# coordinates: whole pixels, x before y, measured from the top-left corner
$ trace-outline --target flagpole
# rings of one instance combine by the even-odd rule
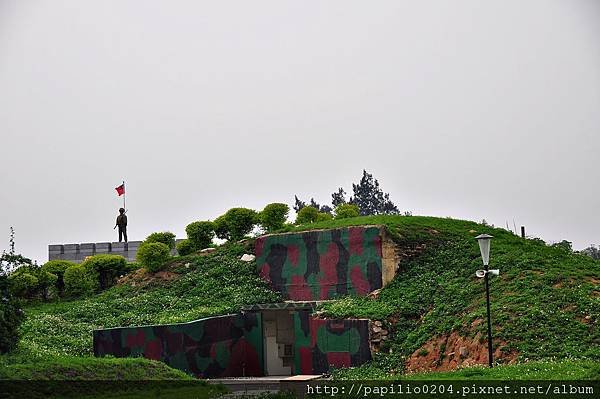
[[[126,193],[125,185],[125,181],[123,179],[123,190],[124,188],[123,197],[123,207],[126,212],[126,203],[125,199]]]

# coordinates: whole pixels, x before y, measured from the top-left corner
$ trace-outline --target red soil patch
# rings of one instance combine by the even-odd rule
[[[456,332],[452,332],[449,336],[443,336],[432,339],[411,355],[407,360],[405,365],[408,372],[442,371],[452,370],[462,367],[467,367],[477,365],[486,365],[488,361],[487,343],[485,339],[480,342],[481,334],[477,333],[474,337],[470,338],[461,336]],[[515,363],[518,354],[515,352],[506,353],[501,350],[507,343],[495,340],[497,347],[494,353],[494,360],[502,360],[503,363]],[[472,322],[476,325],[482,322],[479,320]]]
[[[595,277],[589,277],[589,276],[584,279],[590,282],[595,285],[600,285],[600,279]]]
[[[142,268],[137,270],[134,272],[126,275],[117,280],[117,285],[125,284],[133,286],[144,286],[159,282],[171,281],[179,277],[179,274],[173,272],[168,270],[162,271],[155,273],[151,273],[146,270]]]

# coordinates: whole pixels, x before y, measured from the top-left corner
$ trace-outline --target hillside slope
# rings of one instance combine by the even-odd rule
[[[482,282],[473,273],[482,266],[475,236],[481,233],[492,233],[491,267],[501,269],[501,275],[491,281],[492,311],[497,360],[501,363],[520,362],[528,360],[600,359],[598,321],[600,314],[600,262],[559,247],[548,246],[539,240],[522,239],[507,231],[466,221],[414,216],[374,216],[330,221],[297,227],[288,230],[301,230],[359,225],[385,225],[396,242],[402,259],[400,272],[390,284],[380,291],[376,299],[351,297],[341,298],[322,307],[321,312],[332,317],[364,317],[382,321],[382,327],[388,333],[372,363],[356,369],[338,372],[338,376],[382,377],[405,372],[443,370],[486,362],[485,339],[485,300]],[[279,294],[273,292],[257,274],[255,262],[244,263],[238,259],[246,250],[240,245],[224,245],[209,255],[180,257],[170,266],[168,278],[139,281],[133,278],[96,296],[79,300],[27,306],[20,349],[10,356],[0,356],[0,365],[14,366],[44,361],[68,362],[74,355],[88,360],[92,353],[92,330],[96,328],[181,322],[238,311],[242,305],[281,301]]]
[[[308,228],[328,228],[348,225],[385,224],[396,239],[402,258],[400,272],[391,284],[383,288],[376,299],[347,298],[325,305],[322,309],[326,315],[338,317],[368,317],[382,321],[391,338],[383,341],[380,354],[372,365],[382,373],[449,369],[486,362],[485,323],[485,299],[482,280],[475,278],[474,271],[481,268],[481,260],[475,236],[484,232],[494,236],[491,248],[490,267],[500,269],[501,275],[491,279],[491,306],[495,344],[495,356],[500,363],[540,359],[600,359],[600,337],[598,326],[600,311],[600,262],[558,246],[548,246],[538,239],[523,239],[505,230],[466,221],[425,217],[380,216],[331,221],[312,225]],[[298,226],[299,231],[308,226]]]
[[[185,322],[209,316],[225,314],[238,311],[242,305],[280,301],[279,295],[271,290],[256,274],[254,264],[238,260],[245,250],[241,245],[227,245],[208,255],[180,257],[169,268],[172,279],[155,279],[143,284],[134,282],[116,286],[98,295],[84,299],[35,305],[25,307],[26,319],[21,328],[22,336],[18,350],[10,356],[0,356],[0,363],[11,364],[44,360],[59,356],[89,356],[93,355],[92,340],[92,330],[99,328]]]

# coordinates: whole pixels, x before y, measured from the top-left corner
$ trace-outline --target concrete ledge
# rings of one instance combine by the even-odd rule
[[[54,260],[59,259],[72,261],[78,263],[83,262],[86,257],[102,254],[124,256],[130,263],[136,260],[137,251],[142,241],[131,241],[127,243],[123,242],[106,242],[92,243],[70,244],[53,244],[48,246],[48,260]],[[177,251],[173,250],[171,255],[177,255]],[[183,241],[180,239],[175,242]]]

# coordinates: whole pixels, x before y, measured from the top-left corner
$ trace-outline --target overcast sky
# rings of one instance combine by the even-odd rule
[[[214,218],[235,205],[260,209],[269,202],[293,202],[294,194],[326,203],[339,185],[349,191],[364,169],[371,171],[401,210],[418,215],[448,216],[492,223],[526,225],[528,233],[548,241],[571,240],[578,249],[600,241],[600,211],[600,2],[591,0],[487,1],[164,1],[0,0],[0,250],[8,247],[9,226],[15,226],[17,251],[44,263],[48,244],[115,241],[114,221],[121,202],[113,188],[126,179],[130,240],[142,239],[153,231],[171,230],[181,237],[188,222]]]

